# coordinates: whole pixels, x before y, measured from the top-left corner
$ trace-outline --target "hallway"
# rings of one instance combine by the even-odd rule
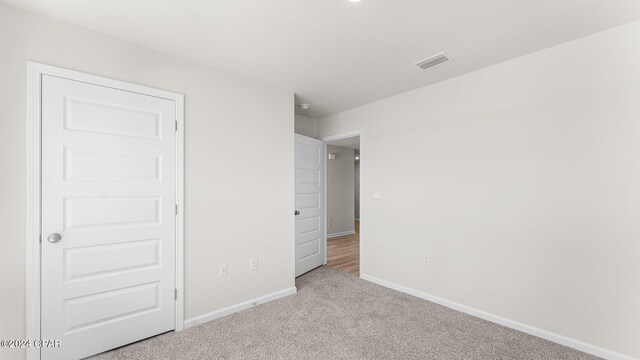
[[[359,271],[360,267],[359,256],[360,242],[359,235],[360,225],[359,221],[355,221],[355,234],[327,239],[327,266],[359,277]]]

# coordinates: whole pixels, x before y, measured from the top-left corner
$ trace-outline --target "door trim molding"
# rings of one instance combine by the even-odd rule
[[[26,264],[26,339],[40,339],[41,303],[41,248],[40,244],[41,214],[41,83],[42,75],[49,75],[166,99],[175,101],[178,126],[176,134],[176,199],[179,213],[176,217],[176,271],[175,285],[178,292],[175,313],[175,331],[182,331],[184,327],[184,263],[183,259],[184,249],[184,95],[65,69],[35,62],[27,61],[27,68],[27,172],[26,177],[27,181]],[[40,350],[31,346],[27,351],[27,360],[40,360]]]
[[[362,182],[363,164],[367,163],[362,157],[364,146],[364,130],[355,130],[324,136],[319,139],[323,142],[325,157],[327,153],[327,142],[349,138],[359,137],[360,145],[360,179],[359,177],[360,185],[360,202],[359,206],[360,210],[360,218],[362,218]],[[324,220],[327,219],[327,178],[328,174],[327,169],[327,163],[326,158],[323,160],[324,166]],[[359,249],[359,273],[362,274],[364,267],[363,249],[365,244],[363,240],[362,230],[362,226],[360,226]],[[324,246],[325,256],[324,264],[327,265],[327,241],[330,236],[327,233],[327,224],[325,220],[325,229],[324,233],[325,235],[323,243]]]

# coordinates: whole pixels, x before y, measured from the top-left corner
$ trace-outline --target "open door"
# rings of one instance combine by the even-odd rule
[[[324,145],[322,141],[301,135],[295,133],[295,230],[296,246],[295,255],[296,263],[295,267],[296,277],[324,264],[325,257],[324,234],[325,229],[324,214]]]

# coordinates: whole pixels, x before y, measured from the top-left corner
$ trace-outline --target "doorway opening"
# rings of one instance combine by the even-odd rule
[[[360,215],[360,190],[361,134],[357,132],[337,135],[329,137],[323,139],[325,143],[326,177],[326,202],[326,242],[327,266],[356,276],[360,275],[361,264]]]

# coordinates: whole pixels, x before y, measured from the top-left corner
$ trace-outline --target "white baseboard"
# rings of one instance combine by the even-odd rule
[[[635,358],[573,339],[528,325],[492,314],[420,291],[371,276],[363,273],[360,277],[364,280],[404,293],[471,315],[500,325],[557,343],[577,350],[610,360],[637,360]]]
[[[296,287],[291,287],[247,301],[208,313],[184,321],[184,329],[190,328],[225,316],[260,305],[286,296],[294,294],[298,291]]]
[[[355,234],[355,230],[350,230],[348,231],[340,232],[336,233],[332,233],[327,235],[327,238],[331,238],[343,236],[353,235]]]

